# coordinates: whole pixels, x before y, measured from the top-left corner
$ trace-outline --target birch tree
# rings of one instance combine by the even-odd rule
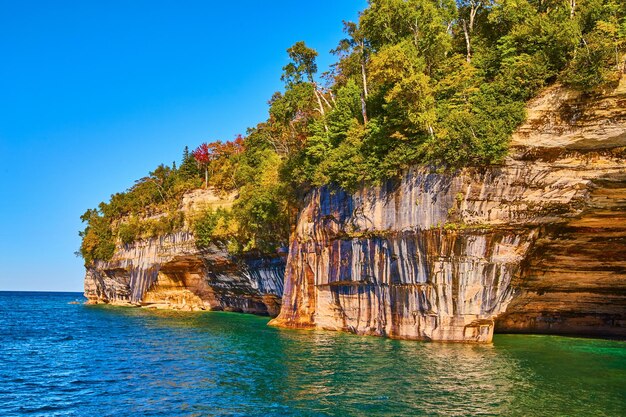
[[[281,79],[288,84],[295,84],[303,82],[307,82],[312,85],[317,103],[317,110],[323,119],[325,119],[326,113],[325,105],[332,109],[332,106],[324,96],[315,79],[315,75],[318,69],[316,62],[316,58],[319,54],[314,49],[307,47],[304,41],[298,41],[286,51],[292,61],[284,67]],[[325,130],[328,130],[328,126],[324,123]]]

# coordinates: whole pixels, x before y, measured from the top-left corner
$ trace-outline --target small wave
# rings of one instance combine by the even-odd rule
[[[48,404],[38,407],[29,407],[21,406],[19,409],[20,412],[33,413],[35,413],[47,411],[61,411],[67,409],[67,407],[65,406],[53,405]]]

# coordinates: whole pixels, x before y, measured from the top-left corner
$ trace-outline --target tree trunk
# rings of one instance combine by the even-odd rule
[[[466,59],[469,64],[471,61],[471,52],[470,35],[468,30],[467,23],[465,19],[462,19],[461,22],[462,22],[463,30],[466,42],[467,55]]]
[[[473,31],[474,23],[477,12],[480,7],[480,3],[476,3],[472,2],[471,5],[470,13],[469,30],[470,34]]]
[[[361,67],[363,86],[363,93],[361,96],[362,113],[364,122],[366,125],[368,121],[367,110],[367,105],[366,100],[368,96],[367,78],[366,73],[366,64],[365,59],[364,44],[361,45],[362,51]]]
[[[419,27],[418,22],[416,17],[415,24],[415,25],[413,28],[413,39],[415,47],[419,49],[418,45],[419,43]]]
[[[363,121],[364,125],[368,123],[367,110],[365,97],[363,92],[360,96],[361,100],[361,106]]]
[[[205,188],[208,188],[208,166],[206,166],[205,169]]]
[[[329,102],[321,91],[319,93],[320,96],[329,108],[332,109],[333,107],[330,102]]]
[[[318,104],[318,109],[324,121],[324,126],[326,133],[329,130],[325,119],[325,112],[322,101],[320,97],[320,94],[317,88],[317,85],[314,83],[313,85],[315,94]]]
[[[157,190],[161,197],[164,203],[166,202],[166,198],[165,200],[163,193],[161,191],[161,187],[156,181],[152,180],[151,180],[155,185],[157,188]]]

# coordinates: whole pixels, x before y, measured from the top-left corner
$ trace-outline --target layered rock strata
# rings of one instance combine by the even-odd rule
[[[401,179],[350,194],[328,186],[315,190],[307,197],[291,240],[286,270],[282,257],[233,258],[217,247],[199,251],[190,232],[182,232],[118,247],[112,260],[88,266],[85,281],[85,294],[91,303],[132,304],[159,308],[218,309],[277,315],[273,325],[301,328],[322,328],[398,338],[476,342],[490,342],[494,331],[575,334],[626,337],[626,78],[615,89],[600,96],[585,96],[557,87],[549,88],[529,105],[527,122],[514,134],[510,156],[499,166],[442,173],[423,168],[408,170]],[[180,209],[189,212],[232,204],[233,195],[224,201],[208,190],[197,190],[184,197]]]
[[[364,334],[411,339],[490,342],[494,331],[539,332],[626,336],[626,131],[626,83],[624,79],[616,89],[600,97],[584,97],[558,87],[550,88],[530,104],[528,121],[514,135],[512,152],[503,165],[482,169],[466,169],[450,173],[437,173],[425,168],[408,170],[400,181],[366,188],[352,194],[328,186],[315,190],[308,197],[292,239],[286,273],[282,313],[271,323],[277,326],[341,330]]]
[[[103,303],[189,310],[219,310],[236,311],[274,316],[278,314],[282,294],[285,259],[279,256],[230,256],[226,251],[216,247],[197,249],[193,235],[188,230],[155,238],[139,240],[129,245],[119,244],[112,259],[108,261],[98,261],[87,267],[85,279],[85,295],[91,304]],[[181,209],[188,213],[211,207],[228,205],[231,200],[220,200],[209,190],[197,190],[185,196]]]

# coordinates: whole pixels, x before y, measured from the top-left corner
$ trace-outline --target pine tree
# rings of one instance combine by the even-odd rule
[[[178,171],[181,178],[184,179],[191,179],[199,176],[200,172],[198,165],[193,157],[190,152],[188,146],[185,146],[183,153],[182,161],[180,167]]]

